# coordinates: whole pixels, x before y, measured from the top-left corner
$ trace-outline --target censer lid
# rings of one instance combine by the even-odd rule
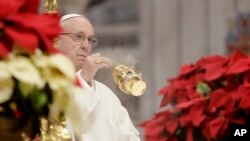
[[[134,82],[131,88],[131,93],[135,96],[139,96],[143,94],[145,92],[146,88],[146,83],[143,81],[142,80]]]

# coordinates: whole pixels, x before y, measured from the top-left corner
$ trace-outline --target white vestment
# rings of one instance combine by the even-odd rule
[[[140,141],[139,137],[139,133],[133,125],[128,114],[126,109],[122,106],[119,100],[116,96],[108,87],[101,83],[97,81],[93,81],[93,87],[91,87],[82,79],[79,71],[76,75],[79,80],[81,85],[83,88],[83,93],[80,95],[76,95],[75,100],[76,104],[80,109],[80,115],[81,119],[75,122],[76,126],[72,121],[67,121],[72,125],[68,127],[72,129],[71,130],[75,129],[74,133],[76,139],[72,140],[83,141]]]

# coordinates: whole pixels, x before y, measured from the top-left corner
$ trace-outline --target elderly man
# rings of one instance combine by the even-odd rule
[[[119,100],[113,92],[107,87],[103,84],[93,79],[96,73],[100,69],[104,67],[108,67],[112,66],[112,60],[99,54],[99,53],[91,55],[91,48],[97,46],[98,40],[94,36],[94,30],[92,25],[89,20],[85,17],[81,15],[75,14],[70,14],[62,17],[61,20],[61,24],[63,31],[59,37],[57,43],[58,48],[64,53],[73,61],[77,71],[76,75],[79,80],[84,91],[81,96],[78,95],[75,102],[80,107],[81,111],[80,115],[82,116],[77,123],[79,125],[71,125],[76,127],[74,132],[76,140],[85,141],[139,141],[139,134],[133,125],[128,114],[126,109],[122,106]]]

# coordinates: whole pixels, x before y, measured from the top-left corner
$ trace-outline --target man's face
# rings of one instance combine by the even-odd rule
[[[86,57],[90,55],[92,47],[92,39],[94,36],[94,32],[93,27],[90,22],[86,19],[82,17],[77,17],[66,20],[62,24],[63,32],[59,39],[59,46],[60,50],[72,60],[77,70],[81,69],[84,64],[85,62],[86,64]]]

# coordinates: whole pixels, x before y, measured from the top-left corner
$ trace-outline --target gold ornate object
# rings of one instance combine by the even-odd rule
[[[122,64],[117,64],[119,65],[115,65],[112,70],[112,74],[116,84],[119,86],[120,90],[128,94],[132,94],[134,96],[139,96],[143,94],[145,92],[146,88],[146,84],[143,80],[142,78],[142,74],[136,70],[132,67],[127,66]]]
[[[55,120],[48,120],[44,118],[41,118],[40,121],[41,126],[40,127],[41,135],[40,137],[41,141],[71,141],[71,137],[70,134],[66,128],[66,123],[65,119]]]
[[[55,120],[48,120],[44,118],[41,118],[40,121],[40,136],[37,135],[34,141],[38,140],[41,141],[71,141],[72,139],[70,134],[66,128],[66,123],[65,119]],[[25,141],[32,141],[26,134],[22,133],[22,140]]]
[[[50,14],[57,14],[58,12],[58,5],[56,0],[45,0],[44,9],[45,9],[44,12]]]

